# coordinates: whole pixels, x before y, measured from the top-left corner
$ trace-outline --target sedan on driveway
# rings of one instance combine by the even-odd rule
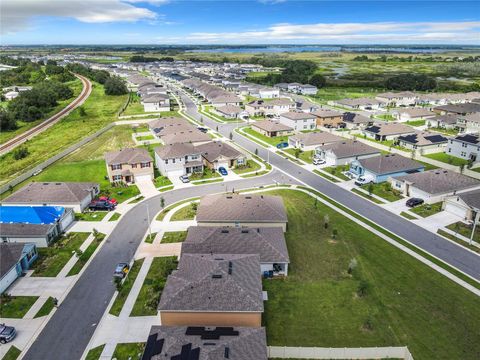
[[[424,203],[424,200],[420,198],[411,198],[406,201],[406,206],[412,208],[416,206],[420,205]]]
[[[223,176],[227,176],[228,174],[227,170],[223,167],[219,167],[218,169],[219,173]]]

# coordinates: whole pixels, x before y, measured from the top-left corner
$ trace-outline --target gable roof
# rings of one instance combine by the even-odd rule
[[[282,197],[269,195],[222,194],[206,195],[201,199],[198,207],[196,221],[223,222],[274,222],[287,223],[287,217]]]
[[[260,267],[259,255],[207,254],[185,254],[180,258],[178,269],[168,276],[166,284],[163,290],[158,308],[160,311],[233,312],[263,312],[263,301],[261,277],[259,273]]]
[[[227,104],[229,105],[222,106],[216,109],[217,111],[227,115],[234,114],[238,114],[244,110],[240,107],[235,105]]]
[[[256,127],[264,131],[270,132],[279,131],[293,131],[293,128],[278,122],[270,120],[263,120],[261,121],[257,121],[251,125],[253,126],[251,127]]]
[[[94,187],[98,188],[100,186],[96,183],[78,182],[33,182],[26,185],[2,201],[2,203],[35,203],[58,204],[79,203],[89,196]]]
[[[320,146],[319,148],[324,151],[331,151],[339,159],[346,158],[363,155],[374,154],[379,154],[382,152],[378,149],[373,147],[359,141],[355,140],[345,140],[341,142],[337,142],[326,145]]]
[[[142,148],[127,148],[117,151],[109,152],[105,154],[105,158],[108,165],[117,164],[133,164],[143,162],[152,162],[153,160],[147,150]]]
[[[209,162],[213,162],[221,157],[229,159],[235,159],[243,156],[243,154],[231,146],[224,142],[218,141],[210,141],[210,142],[196,146],[196,150]]]
[[[312,114],[315,115],[320,118],[335,117],[340,117],[344,114],[343,113],[338,111],[327,109],[319,109],[314,111],[313,110]]]
[[[260,257],[260,263],[266,263],[289,262],[289,257],[283,230],[279,227],[245,228],[217,227],[199,226],[199,227],[189,227],[187,238],[182,244],[182,254],[188,253],[205,254],[258,254]]]
[[[404,157],[397,154],[390,154],[386,155],[382,155],[374,157],[363,159],[358,160],[362,167],[378,175],[406,171],[417,171],[424,168],[424,165],[409,158]]]
[[[343,121],[346,122],[355,124],[364,123],[368,123],[373,121],[369,118],[363,115],[355,113],[347,112],[343,114]]]
[[[344,141],[344,138],[327,132],[309,132],[307,133],[299,133],[294,135],[289,138],[293,140],[301,142],[305,146],[320,145],[327,144],[335,142]]]
[[[480,138],[479,140],[480,135],[478,134],[466,134],[464,135],[460,135],[455,137],[453,140],[461,141],[462,142],[469,143],[475,145],[480,143]]]
[[[415,129],[407,125],[399,123],[389,122],[391,123],[377,123],[371,126],[364,129],[365,132],[369,132],[377,135],[384,136],[403,134],[410,133],[414,133]]]
[[[282,117],[292,120],[297,121],[302,120],[315,119],[316,117],[317,116],[308,113],[302,112],[301,112],[289,111],[291,112],[283,113],[279,116]]]
[[[200,152],[196,150],[195,146],[190,143],[174,143],[176,144],[167,145],[160,147],[156,147],[154,150],[157,155],[162,159],[181,158],[185,156],[195,154],[199,154]]]
[[[6,274],[18,263],[22,256],[25,245],[24,243],[17,243],[1,242],[0,245],[0,279]]]
[[[446,143],[448,142],[448,138],[442,135],[437,133],[425,132],[420,132],[418,131],[413,134],[399,136],[397,140],[406,142],[420,146],[425,146],[429,145]]]
[[[480,190],[471,190],[473,191],[466,192],[459,194],[456,195],[469,206],[472,208],[476,209],[480,209]]]

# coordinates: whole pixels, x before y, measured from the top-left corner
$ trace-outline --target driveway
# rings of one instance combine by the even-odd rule
[[[155,187],[153,181],[150,179],[145,179],[141,178],[136,180],[136,184],[140,191],[141,195],[147,198],[157,195],[159,192]]]
[[[414,220],[416,224],[435,233],[436,233],[438,229],[442,228],[459,221],[461,221],[464,219],[461,217],[446,211],[442,211],[426,218],[419,218],[419,220]]]

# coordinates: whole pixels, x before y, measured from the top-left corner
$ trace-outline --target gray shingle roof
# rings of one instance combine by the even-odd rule
[[[366,169],[376,174],[386,174],[395,172],[408,171],[415,171],[425,166],[409,158],[404,157],[397,154],[388,154],[359,160],[360,164]]]
[[[251,125],[253,126],[251,127],[256,127],[264,131],[270,132],[279,131],[293,131],[293,128],[278,122],[270,120],[264,120],[262,121],[257,121]]]
[[[162,311],[205,312],[263,312],[263,302],[261,276],[259,272],[260,268],[259,255],[207,254],[183,254],[179,262],[178,269],[168,276],[166,284],[162,293],[158,309]]]
[[[338,111],[327,109],[320,109],[313,112],[311,113],[321,118],[338,117],[340,117],[344,114]]]
[[[189,253],[205,254],[210,253],[219,254],[259,254],[261,263],[289,263],[288,251],[283,231],[280,227],[244,228],[213,227],[201,226],[199,227],[189,227],[186,240],[182,244],[182,254]]]
[[[196,146],[196,149],[207,161],[212,162],[216,160],[221,157],[229,159],[236,159],[243,156],[240,152],[231,146],[223,142],[219,141],[212,141],[207,143]]]
[[[22,255],[25,244],[21,243],[5,243],[1,242],[0,245],[0,278],[2,278],[5,274],[9,272],[12,267],[19,261]]]
[[[153,326],[150,331],[149,341],[147,344],[142,360],[162,360],[175,359],[181,354],[191,354],[190,350],[199,352],[195,360],[215,360],[226,359],[225,354],[228,353],[228,358],[234,360],[267,360],[267,349],[265,328],[241,327],[228,328],[208,327],[164,326]],[[226,335],[214,336],[216,331]],[[152,356],[149,354],[157,354]]]
[[[143,162],[152,162],[153,160],[147,150],[142,148],[127,148],[117,151],[109,152],[105,154],[105,158],[108,165],[117,164],[133,164]]]
[[[310,132],[306,133],[302,133],[296,134],[289,138],[295,141],[299,141],[305,146],[322,145],[342,141],[344,141],[344,138],[327,132]]]
[[[365,132],[367,132],[382,136],[387,136],[404,134],[415,133],[415,129],[407,125],[399,123],[389,122],[391,123],[378,123],[364,129]]]
[[[179,158],[189,155],[195,154],[199,154],[200,152],[196,150],[195,146],[190,143],[175,143],[177,144],[166,145],[162,147],[158,147],[154,149],[155,153],[162,159]]]
[[[284,117],[288,119],[296,121],[298,120],[302,120],[315,119],[316,117],[317,116],[308,113],[291,111],[291,112],[284,113],[279,116]]]
[[[475,209],[480,209],[480,190],[474,190],[467,192],[456,195],[461,199],[469,206]]]
[[[60,203],[79,203],[89,195],[94,187],[99,187],[98,183],[76,182],[33,182],[26,185],[2,201],[2,203],[45,203],[49,204]]]
[[[375,153],[379,154],[382,152],[378,149],[358,141],[354,140],[346,140],[341,142],[337,142],[319,147],[321,149],[325,151],[330,150],[339,159],[362,155],[375,154]]]
[[[32,237],[39,236],[46,236],[54,225],[48,224],[37,224],[15,223],[3,223],[0,225],[1,229],[1,233],[3,237],[20,236]]]
[[[233,194],[217,194],[213,195],[208,195],[202,198],[198,207],[196,221],[225,222],[287,222],[287,217],[282,197],[269,195],[255,195]]]

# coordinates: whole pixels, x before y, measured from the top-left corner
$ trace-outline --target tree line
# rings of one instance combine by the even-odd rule
[[[104,85],[105,94],[110,95],[120,95],[127,94],[128,90],[124,81],[120,78],[116,76],[111,76],[109,72],[105,70],[101,70],[93,69],[78,63],[71,63],[66,66],[69,71],[82,75],[94,81]]]

